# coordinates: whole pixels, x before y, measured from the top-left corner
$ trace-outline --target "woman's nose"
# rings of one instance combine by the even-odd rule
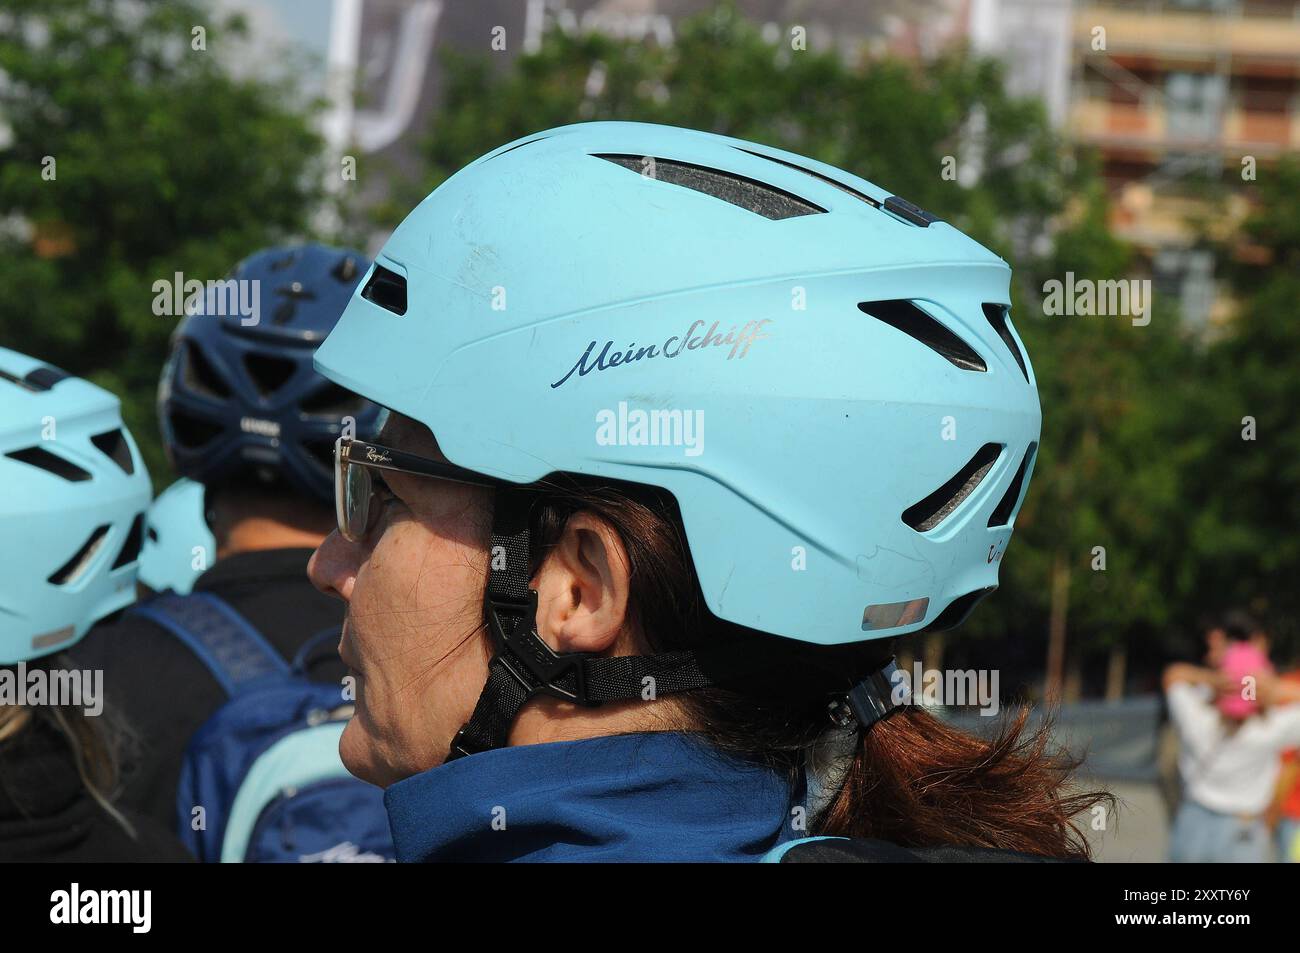
[[[361,555],[361,546],[347,541],[336,528],[322,541],[309,560],[307,571],[310,580],[317,589],[326,594],[335,596],[349,602]]]

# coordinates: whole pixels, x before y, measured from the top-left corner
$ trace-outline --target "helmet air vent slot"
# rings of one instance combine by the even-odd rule
[[[404,315],[407,310],[407,282],[405,277],[381,266],[376,263],[373,273],[361,292],[362,297],[387,310],[399,315]]]
[[[199,348],[188,342],[181,344],[181,379],[185,387],[204,395],[217,398],[227,398],[231,396],[230,389]]]
[[[111,569],[116,570],[130,563],[138,560],[141,551],[143,534],[144,514],[139,512],[134,519],[131,528]]]
[[[984,303],[982,307],[984,314],[999,336],[1007,346],[1025,378],[1028,382],[1028,374],[1024,358],[1010,331],[1009,326],[1008,306],[991,303]]]
[[[95,529],[86,541],[70,559],[61,567],[47,578],[51,584],[60,586],[72,584],[85,572],[101,548],[110,528],[107,523]]]
[[[826,213],[825,209],[777,187],[729,172],[667,159],[627,154],[596,154],[592,157],[608,161],[648,178],[692,189],[772,220],[780,220],[812,214]]]
[[[205,445],[223,432],[223,426],[214,422],[197,418],[187,413],[173,412],[170,417],[171,432],[176,443],[187,450],[195,450]]]
[[[987,365],[981,356],[953,332],[910,300],[895,299],[859,303],[857,307],[865,313],[916,339],[945,358],[954,365],[964,370],[983,372],[987,371]]]
[[[985,443],[960,470],[936,490],[904,511],[902,515],[903,522],[918,532],[927,532],[939,525],[977,488],[999,457],[1002,449],[1001,444]]]
[[[5,454],[12,459],[42,469],[71,482],[80,482],[91,479],[91,473],[62,457],[40,447],[33,446]]]
[[[107,432],[92,436],[91,441],[97,448],[115,462],[127,475],[134,474],[134,463],[131,456],[129,445],[122,430],[118,428]]]
[[[250,379],[263,397],[271,396],[287,383],[297,368],[296,363],[289,359],[266,354],[251,352],[244,355],[244,364]]]
[[[1022,459],[1013,479],[991,515],[987,524],[990,528],[1000,526],[1009,525],[1016,514],[1016,506],[1019,501],[1024,478],[1029,464],[1032,460],[1037,447],[1037,443],[1031,443]]]
[[[70,376],[67,372],[49,365],[44,365],[35,368],[21,378],[0,368],[0,380],[5,380],[24,388],[29,391],[38,392],[48,391],[60,381]]]
[[[786,167],[802,172],[836,188],[875,208],[881,208],[881,203],[875,199],[832,178],[823,174],[788,161],[747,149],[734,147],[741,151],[753,156],[771,161]]]

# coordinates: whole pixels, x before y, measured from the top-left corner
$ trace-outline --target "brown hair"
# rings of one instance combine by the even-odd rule
[[[619,533],[628,554],[631,579],[629,622],[654,652],[691,649],[716,669],[715,686],[675,696],[686,715],[685,728],[698,732],[717,750],[788,773],[793,781],[812,754],[822,760],[836,747],[827,702],[893,656],[893,640],[824,648],[767,635],[718,619],[708,611],[693,567],[675,501],[667,494],[647,487],[601,485],[555,478],[544,483],[532,515],[535,569],[559,539],[569,515],[583,510],[604,519]],[[1086,859],[1089,846],[1071,819],[1096,805],[1114,803],[1109,793],[1069,793],[1069,776],[1078,763],[1049,746],[1050,720],[1027,732],[1027,709],[1004,719],[995,737],[987,739],[959,730],[917,706],[906,706],[859,734],[828,805],[811,821],[809,833],[878,838],[906,847],[949,846],[995,848],[1045,856]]]

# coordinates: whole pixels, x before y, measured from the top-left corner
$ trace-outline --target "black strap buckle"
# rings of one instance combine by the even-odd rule
[[[485,598],[485,614],[490,635],[496,648],[499,661],[530,695],[541,693],[589,707],[596,707],[600,702],[589,698],[584,664],[592,653],[556,653],[536,634],[537,591],[529,589],[526,597],[495,596],[488,594]]]
[[[883,667],[860,681],[846,695],[832,701],[829,711],[832,722],[844,728],[854,719],[861,729],[866,729],[899,708],[911,703],[910,688],[897,666],[895,659],[891,658]],[[901,686],[903,690],[902,698],[895,700],[895,692]]]

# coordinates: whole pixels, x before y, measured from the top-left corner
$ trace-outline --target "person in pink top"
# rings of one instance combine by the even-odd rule
[[[1185,794],[1171,831],[1170,860],[1176,862],[1263,862],[1272,859],[1272,846],[1266,816],[1278,777],[1280,752],[1300,744],[1300,684],[1278,680],[1267,654],[1267,638],[1255,620],[1242,611],[1227,612],[1218,628],[1219,639],[1206,637],[1214,651],[1213,668],[1177,662],[1166,669],[1163,681],[1170,714],[1180,742],[1179,767]]]

